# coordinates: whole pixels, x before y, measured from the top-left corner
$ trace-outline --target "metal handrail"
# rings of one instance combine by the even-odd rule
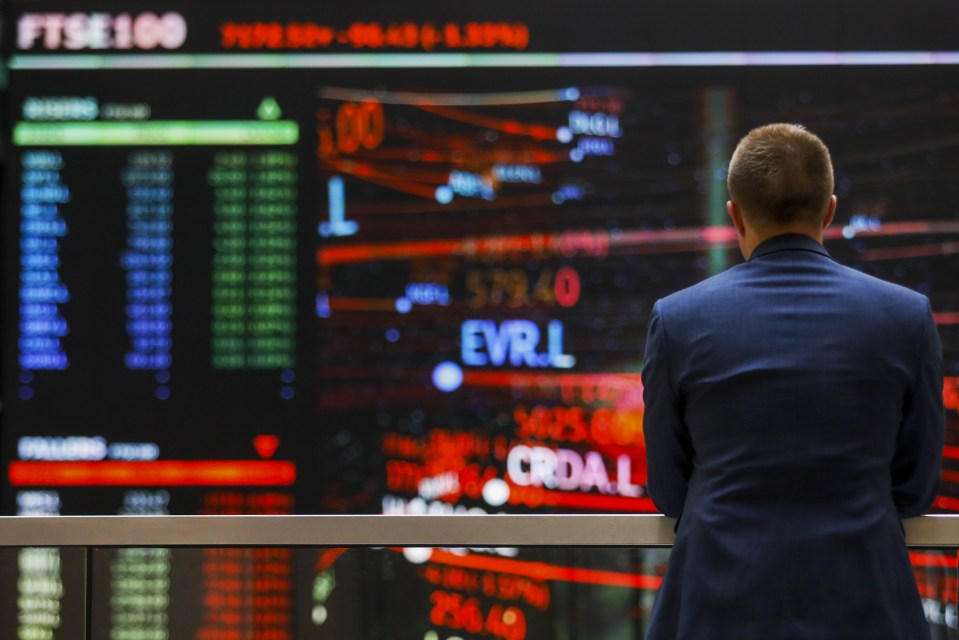
[[[241,515],[216,516],[86,516],[0,517],[0,547],[217,547],[422,546],[463,547],[496,546],[672,546],[674,520],[658,515]],[[933,515],[904,520],[907,545],[911,547],[959,547],[959,515]]]

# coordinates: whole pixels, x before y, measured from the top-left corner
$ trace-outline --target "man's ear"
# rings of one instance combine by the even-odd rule
[[[738,235],[745,236],[746,230],[742,213],[737,204],[730,200],[726,204],[727,212],[737,231]]]
[[[825,229],[830,225],[834,218],[837,206],[837,198],[834,194],[830,198],[829,207],[823,222],[822,228]]]

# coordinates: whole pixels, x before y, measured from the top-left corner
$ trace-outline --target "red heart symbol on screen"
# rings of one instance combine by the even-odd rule
[[[278,447],[279,441],[277,436],[273,435],[259,435],[254,438],[253,442],[254,446],[261,458],[266,459],[271,458]]]

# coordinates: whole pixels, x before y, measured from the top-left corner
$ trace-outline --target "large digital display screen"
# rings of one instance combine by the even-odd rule
[[[734,231],[724,217],[726,163],[740,135],[773,120],[803,123],[833,151],[839,211],[825,246],[838,261],[929,295],[945,351],[947,430],[940,512],[959,511],[959,41],[952,30],[958,11],[931,1],[907,13],[881,2],[868,15],[830,6],[828,28],[814,29],[814,12],[674,3],[565,3],[351,3],[333,8],[306,3],[4,3],[6,98],[2,204],[2,409],[0,429],[0,514],[559,513],[655,513],[646,494],[640,375],[648,315],[655,300],[740,262]],[[375,588],[348,566],[406,577],[395,637],[452,638],[640,637],[667,557],[657,549],[558,555],[530,549],[436,550],[424,553],[261,550],[123,550],[96,565],[112,591],[98,594],[104,638],[391,637],[378,625],[352,628],[357,600],[337,592]],[[71,638],[58,613],[65,599],[57,550],[29,550],[0,564],[0,593],[12,593],[0,636]],[[915,553],[917,577],[935,633],[956,628],[954,557]],[[178,581],[205,598],[192,615],[173,614]],[[596,626],[584,608],[614,601],[620,626]]]

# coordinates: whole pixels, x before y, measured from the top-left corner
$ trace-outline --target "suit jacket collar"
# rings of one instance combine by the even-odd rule
[[[811,237],[803,234],[786,234],[775,236],[764,241],[755,248],[748,261],[776,252],[791,250],[799,250],[815,252],[830,258],[832,257],[821,244]]]

